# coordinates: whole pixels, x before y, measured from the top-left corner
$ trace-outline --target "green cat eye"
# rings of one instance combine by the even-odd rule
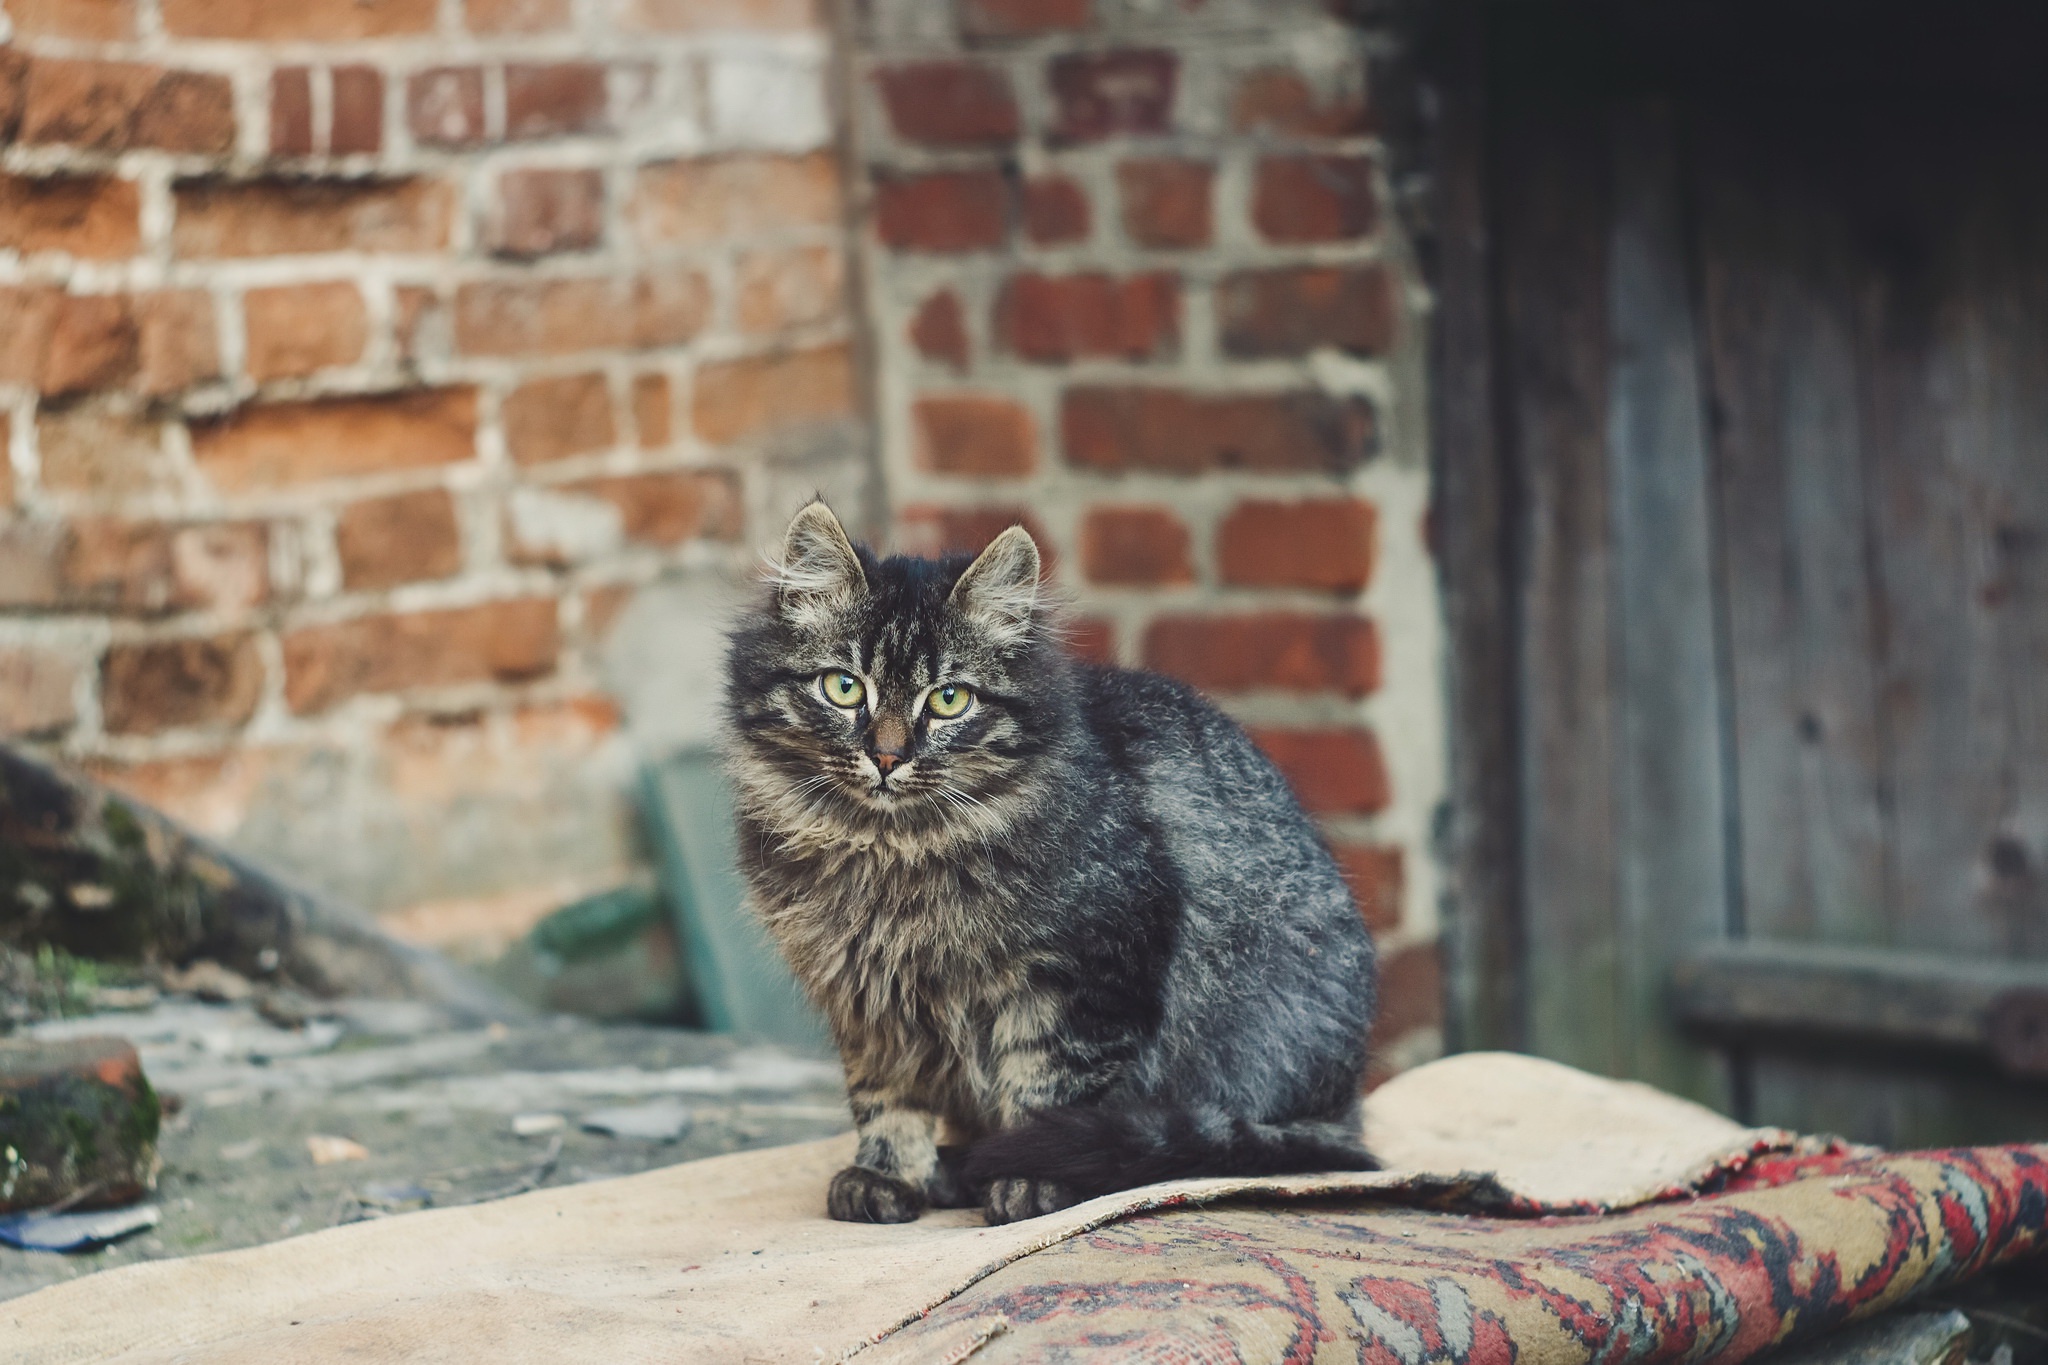
[[[933,717],[940,719],[956,718],[966,711],[974,696],[969,688],[954,683],[935,688],[927,695],[926,708]]]
[[[819,684],[826,699],[836,706],[849,709],[859,706],[865,698],[865,686],[858,677],[844,671],[835,670],[820,674]]]

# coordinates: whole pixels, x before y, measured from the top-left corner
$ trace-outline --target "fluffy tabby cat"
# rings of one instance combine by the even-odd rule
[[[1009,528],[976,559],[880,558],[852,544],[828,507],[814,501],[793,519],[772,596],[734,632],[727,693],[742,862],[754,905],[833,1031],[845,1065],[859,1153],[828,1187],[829,1214],[849,1221],[906,1222],[928,1207],[982,1204],[991,1223],[1048,1213],[1084,1198],[1171,1177],[1372,1168],[1358,1137],[1358,1098],[1374,996],[1374,948],[1328,852],[1278,773],[1236,725],[1187,687],[1151,674],[1077,663],[1063,652],[1039,588],[1039,550],[1022,527]]]

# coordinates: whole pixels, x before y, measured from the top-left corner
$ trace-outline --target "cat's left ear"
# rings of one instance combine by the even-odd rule
[[[773,574],[778,603],[786,617],[796,621],[823,618],[851,603],[868,589],[864,569],[838,518],[822,500],[814,500],[797,513],[786,533],[782,557]]]
[[[1019,524],[1000,533],[964,572],[950,593],[949,601],[958,610],[1002,637],[1020,638],[1029,632],[1039,595],[1040,553],[1030,534]]]

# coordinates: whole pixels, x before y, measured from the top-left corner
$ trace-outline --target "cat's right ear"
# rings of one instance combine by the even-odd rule
[[[798,622],[819,619],[845,607],[867,590],[865,572],[848,536],[836,516],[822,500],[814,500],[798,511],[787,530],[780,563],[774,567],[771,580],[776,588],[778,607],[786,618]]]

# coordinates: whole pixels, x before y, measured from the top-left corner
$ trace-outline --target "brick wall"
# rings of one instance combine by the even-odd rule
[[[1380,1065],[1403,1066],[1441,1047],[1434,880],[1427,837],[1442,787],[1438,615],[1423,529],[1427,491],[1419,283],[1391,213],[1377,76],[1399,54],[1390,34],[1338,20],[1309,0],[1219,0],[1170,7],[1129,0],[873,0],[859,9],[849,90],[859,160],[862,270],[877,361],[876,410],[897,540],[910,549],[972,548],[1019,516],[1037,532],[1079,609],[1077,644],[1092,655],[1176,673],[1218,697],[1252,729],[1326,827],[1383,947],[1386,979]]]
[[[0,690],[0,734],[33,740],[314,882],[395,915],[425,937],[505,932],[560,897],[616,880],[636,862],[619,794],[631,771],[619,707],[650,667],[646,637],[704,642],[700,611],[803,490],[822,485],[858,503],[867,465],[849,342],[826,29],[804,0],[7,0],[11,37],[0,53]],[[703,709],[703,698],[641,698],[651,724]],[[607,632],[635,630],[643,640],[613,660]]]

